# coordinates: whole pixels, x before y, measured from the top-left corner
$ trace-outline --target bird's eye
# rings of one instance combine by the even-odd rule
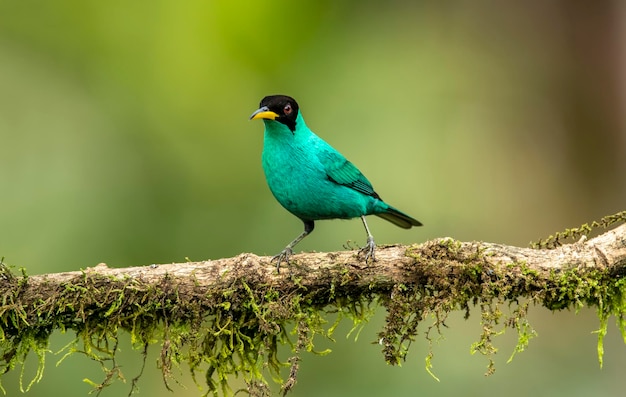
[[[285,115],[289,115],[292,111],[292,107],[289,103],[285,105],[283,110]]]

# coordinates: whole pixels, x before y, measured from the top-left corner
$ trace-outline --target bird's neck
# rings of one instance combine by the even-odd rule
[[[298,114],[296,121],[296,127],[294,131],[284,124],[273,120],[264,120],[265,128],[265,141],[293,142],[303,139],[307,139],[312,133],[307,126],[301,114]]]

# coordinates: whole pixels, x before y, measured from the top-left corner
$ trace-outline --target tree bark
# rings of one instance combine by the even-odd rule
[[[451,268],[465,267],[471,264],[479,264],[493,270],[500,270],[508,275],[511,283],[516,283],[520,266],[538,273],[538,280],[547,280],[556,272],[575,269],[584,270],[597,270],[615,275],[622,275],[626,268],[626,223],[591,239],[582,238],[578,242],[561,246],[554,249],[532,249],[485,242],[461,242],[448,238],[440,238],[420,244],[379,246],[376,251],[376,262],[365,264],[357,256],[356,251],[345,251],[322,253],[304,253],[291,256],[291,264],[278,273],[270,257],[246,253],[230,258],[203,261],[153,265],[124,268],[110,268],[103,264],[80,271],[29,276],[26,285],[29,290],[49,289],[52,285],[62,285],[78,278],[97,275],[120,281],[133,280],[143,284],[161,285],[165,280],[194,289],[204,287],[212,289],[220,285],[227,285],[242,277],[255,282],[276,287],[287,292],[304,286],[309,287],[330,288],[326,283],[330,278],[339,277],[354,287],[384,289],[399,283],[410,284],[415,282],[415,271],[436,261],[439,265]],[[296,285],[289,279],[294,277],[299,280]],[[25,301],[26,306],[34,302]]]

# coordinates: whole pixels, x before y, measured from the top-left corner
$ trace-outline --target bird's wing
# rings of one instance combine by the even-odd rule
[[[341,154],[331,147],[327,146],[318,151],[318,157],[325,170],[328,178],[335,183],[349,187],[366,195],[376,198],[380,198],[373,188],[371,184],[365,176],[360,172],[358,168],[349,161]]]

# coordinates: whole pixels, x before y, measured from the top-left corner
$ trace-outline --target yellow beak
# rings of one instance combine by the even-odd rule
[[[264,106],[257,110],[250,116],[250,120],[261,119],[266,119],[275,120],[275,119],[280,116],[278,114],[274,112],[269,110],[268,107]]]

